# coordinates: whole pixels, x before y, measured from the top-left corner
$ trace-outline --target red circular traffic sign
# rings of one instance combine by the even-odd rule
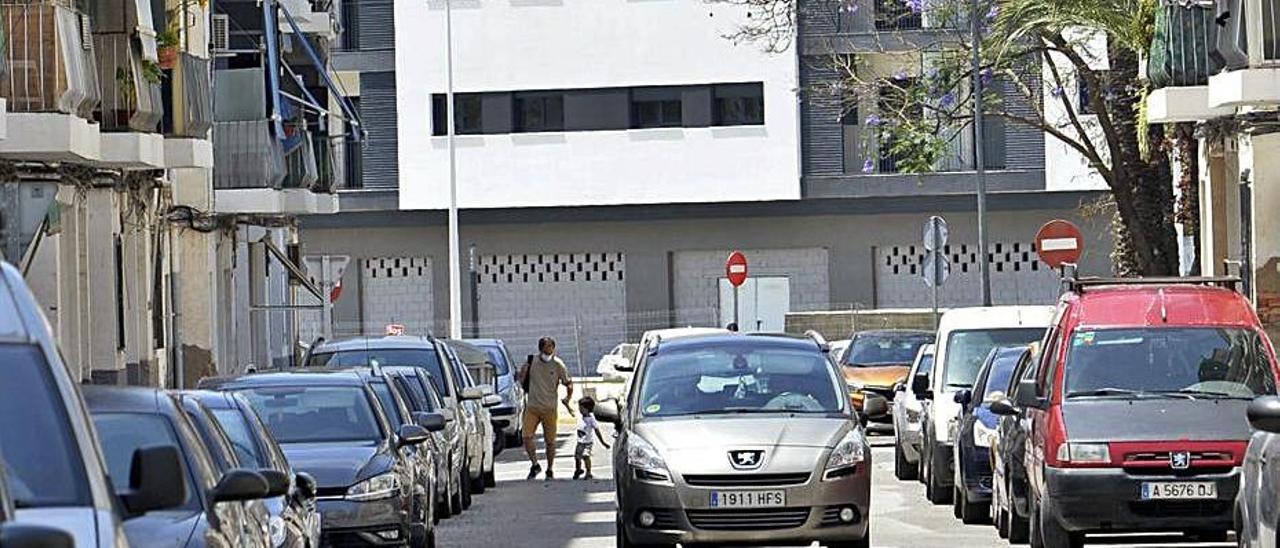
[[[725,267],[727,280],[735,287],[739,287],[748,279],[748,263],[745,255],[739,251],[734,250],[728,257]]]
[[[1052,268],[1056,269],[1067,263],[1077,263],[1084,251],[1084,241],[1082,233],[1078,227],[1069,221],[1061,220],[1052,220],[1041,227],[1035,237],[1036,250],[1040,259]]]

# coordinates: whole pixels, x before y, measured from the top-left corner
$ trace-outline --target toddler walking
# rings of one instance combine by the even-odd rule
[[[588,395],[579,400],[579,407],[581,420],[577,430],[577,443],[574,456],[575,460],[575,468],[574,479],[583,479],[590,480],[594,478],[591,469],[592,451],[595,439],[599,439],[600,443],[607,449],[611,447],[605,441],[598,427],[598,423],[594,415],[596,401]]]

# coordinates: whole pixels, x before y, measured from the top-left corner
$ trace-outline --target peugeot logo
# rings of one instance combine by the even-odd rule
[[[1190,468],[1191,464],[1191,454],[1187,451],[1175,451],[1170,453],[1169,463],[1172,469],[1183,470]]]
[[[758,450],[737,450],[729,452],[729,459],[732,466],[736,469],[753,469],[758,468],[762,465],[764,451]]]

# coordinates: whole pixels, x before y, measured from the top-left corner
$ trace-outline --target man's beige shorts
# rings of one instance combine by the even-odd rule
[[[556,410],[542,410],[526,408],[523,418],[522,429],[524,439],[533,439],[536,428],[541,424],[546,443],[550,445],[555,443],[557,432],[557,414]]]

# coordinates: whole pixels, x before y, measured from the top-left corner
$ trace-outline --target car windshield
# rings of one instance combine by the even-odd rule
[[[953,388],[967,388],[972,386],[985,360],[993,348],[1000,346],[1011,346],[1024,345],[1041,339],[1046,330],[1042,328],[1007,328],[952,331],[948,337],[943,371],[946,386]]]
[[[170,421],[161,415],[134,413],[94,413],[93,419],[98,435],[108,474],[115,492],[124,492],[129,490],[133,458],[136,451],[142,448],[160,446],[181,447],[174,429]],[[197,491],[189,474],[183,474],[187,495],[182,507],[188,510],[196,509],[199,505],[195,497]]]
[[[86,475],[69,419],[46,361],[38,347],[31,345],[0,344],[0,450],[10,494],[17,508],[56,506],[87,506],[91,504]]]
[[[895,365],[910,365],[915,359],[920,347],[933,341],[933,335],[926,333],[880,333],[872,334],[865,333],[856,335],[845,352],[841,363],[848,366],[859,367]]]
[[[309,361],[309,365],[313,367],[370,367],[376,364],[383,367],[400,367],[404,366],[421,368],[431,373],[433,382],[437,390],[446,395],[451,394],[445,381],[439,356],[435,350],[428,348],[417,348],[413,349],[367,349],[331,352],[314,354]]]
[[[293,387],[266,387],[246,389],[239,392],[251,403],[279,443],[347,442],[352,441],[377,441],[382,439],[382,433],[370,402],[363,389],[352,386],[297,386]]]
[[[999,355],[993,361],[987,374],[986,384],[983,388],[982,402],[991,402],[1007,395],[1012,380],[1012,376],[1021,358],[1021,354]]]
[[[245,417],[239,410],[231,409],[214,409],[213,414],[225,432],[231,443],[238,460],[243,465],[261,468],[269,468],[271,465],[259,450],[250,426]]]
[[[1141,329],[1123,329],[1077,330],[1071,340],[1064,380],[1066,396],[1109,395],[1132,396],[1136,393],[1182,393],[1215,397],[1251,398],[1276,392],[1275,376],[1265,347],[1259,334],[1251,330],[1215,328],[1145,328]]]
[[[838,390],[830,364],[821,352],[759,345],[727,345],[662,352],[647,363],[641,394],[641,410],[645,416],[658,417],[703,414],[764,413],[842,413],[844,399]]]
[[[505,354],[500,347],[493,345],[478,345],[487,354],[489,362],[494,365],[497,375],[504,376],[510,373],[510,366]]]
[[[404,423],[404,418],[401,416],[399,407],[397,406],[389,386],[386,382],[372,382],[370,385],[379,401],[384,413],[391,422],[398,425]]]

